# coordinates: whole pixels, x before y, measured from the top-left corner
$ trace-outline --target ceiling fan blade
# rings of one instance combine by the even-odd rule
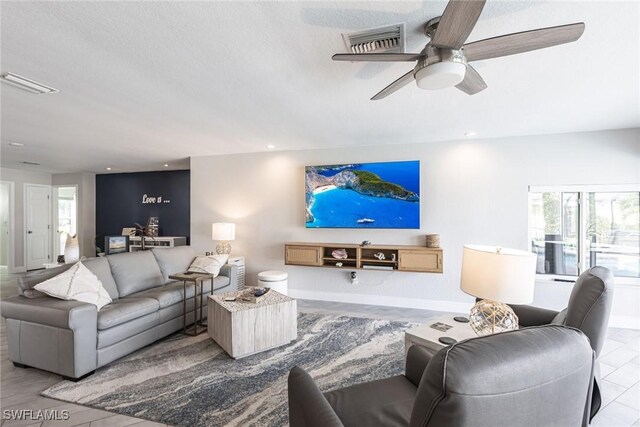
[[[471,65],[467,64],[465,76],[463,81],[455,87],[459,89],[469,95],[473,95],[487,88],[487,85],[483,79],[480,75]]]
[[[474,42],[464,45],[464,52],[468,61],[476,61],[521,53],[576,41],[580,38],[584,31],[585,25],[583,22],[559,26],[539,29],[500,36]]]
[[[381,91],[371,98],[371,100],[377,100],[382,99],[395,92],[408,84],[414,80],[414,72],[415,71],[411,70],[396,80],[386,87]]]
[[[476,24],[484,6],[486,0],[450,0],[446,7],[440,20],[433,38],[431,44],[437,47],[444,48],[459,49],[466,41]]]
[[[362,54],[334,54],[331,58],[335,61],[367,61],[394,62],[398,61],[402,62],[417,61],[425,55],[410,53],[364,53]]]

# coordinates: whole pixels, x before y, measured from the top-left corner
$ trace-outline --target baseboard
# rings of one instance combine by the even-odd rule
[[[346,293],[328,292],[292,289],[288,288],[288,295],[294,298],[301,299],[341,302],[345,303],[362,304],[420,309],[445,312],[460,313],[468,313],[474,302],[467,303],[437,300],[433,300],[377,295],[369,295]]]
[[[640,329],[640,317],[624,316],[611,316],[609,322],[609,327],[628,329]]]
[[[437,300],[417,299],[377,295],[368,295],[348,293],[327,292],[307,290],[289,289],[287,294],[293,298],[302,299],[341,302],[345,303],[362,304],[420,309],[436,311],[458,313],[468,313],[474,302],[467,303]],[[609,323],[609,327],[629,329],[640,329],[640,317],[624,316],[611,316]]]

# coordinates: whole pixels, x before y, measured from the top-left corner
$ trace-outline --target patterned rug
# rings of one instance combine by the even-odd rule
[[[232,359],[206,334],[194,337],[176,334],[97,370],[95,374],[77,383],[63,381],[42,392],[43,396],[177,426],[282,426],[288,424],[287,387],[287,376],[290,369],[297,364],[307,370],[323,391],[390,376],[401,374],[404,368],[404,331],[416,325],[411,323],[303,313],[298,315],[298,339],[288,345],[237,360]]]

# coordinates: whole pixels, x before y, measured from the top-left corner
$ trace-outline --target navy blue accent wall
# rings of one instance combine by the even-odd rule
[[[147,218],[154,216],[159,216],[160,236],[190,236],[190,170],[173,171],[109,174],[102,174],[96,175],[96,231],[99,245],[104,241],[103,237],[107,235],[120,235],[123,227],[133,227],[136,222],[146,227]]]

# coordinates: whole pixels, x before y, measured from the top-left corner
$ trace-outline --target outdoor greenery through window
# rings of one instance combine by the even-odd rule
[[[610,268],[616,277],[640,278],[640,191],[582,191],[556,191],[556,189],[532,188],[529,193],[529,231],[531,250],[537,254],[537,274],[575,276],[595,265]]]

